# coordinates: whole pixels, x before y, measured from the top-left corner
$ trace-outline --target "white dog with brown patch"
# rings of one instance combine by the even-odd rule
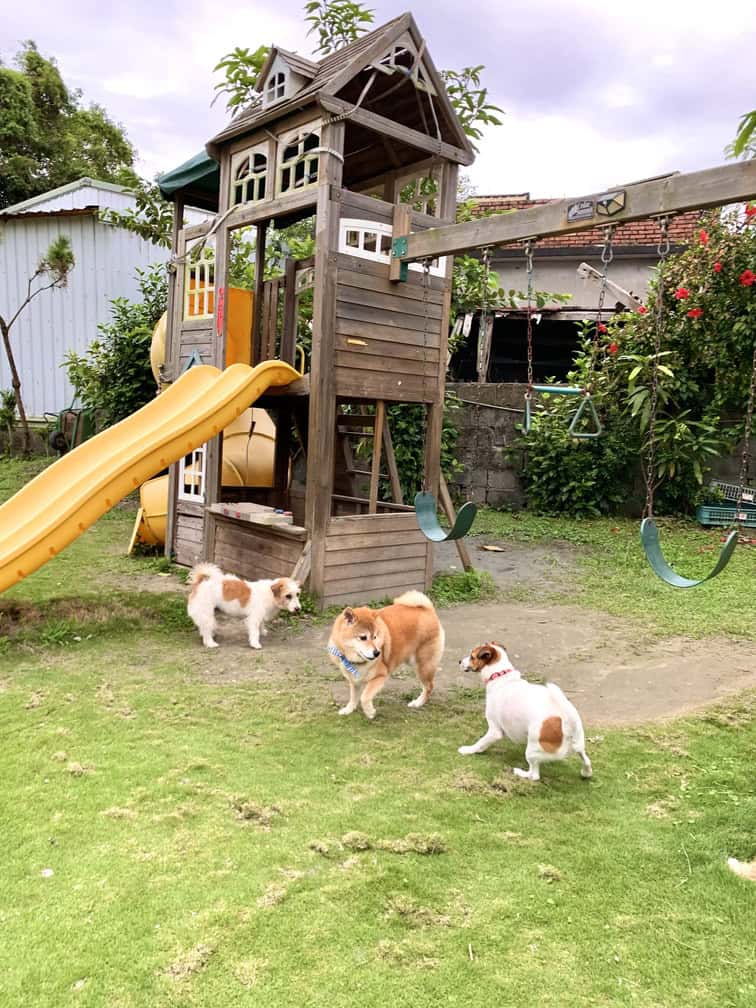
[[[262,580],[250,582],[222,572],[215,564],[203,563],[192,568],[189,576],[190,592],[187,607],[188,614],[199,630],[204,645],[208,648],[219,647],[214,637],[217,626],[215,616],[216,609],[230,615],[245,618],[250,648],[261,649],[260,635],[267,632],[265,623],[279,611],[284,610],[294,613],[300,610],[300,585],[292,579],[285,577],[274,580]]]
[[[503,646],[492,641],[476,648],[460,662],[461,669],[477,671],[486,689],[486,704],[485,713],[489,730],[473,745],[459,747],[458,752],[463,755],[482,753],[504,736],[516,743],[526,743],[527,770],[512,768],[517,776],[534,781],[540,780],[540,765],[545,762],[564,759],[574,752],[582,761],[581,775],[589,779],[592,775],[592,764],[586,753],[583,725],[575,707],[556,684],[539,685],[528,683],[512,665]]]

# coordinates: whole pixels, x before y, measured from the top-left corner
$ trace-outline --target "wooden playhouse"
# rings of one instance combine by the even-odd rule
[[[197,361],[223,367],[235,360],[258,362],[275,356],[299,367],[303,377],[284,389],[271,390],[255,404],[267,410],[277,424],[273,487],[224,487],[221,476],[219,437],[171,468],[166,548],[183,565],[206,559],[248,578],[300,575],[323,605],[364,600],[430,585],[433,549],[418,527],[413,508],[402,499],[386,410],[394,404],[420,404],[425,420],[424,488],[438,494],[452,257],[411,266],[401,282],[390,262],[391,236],[424,230],[455,218],[458,166],[470,164],[474,156],[412,16],[406,13],[317,63],[274,46],[258,80],[259,101],[236,116],[207,146],[208,157],[200,156],[161,179],[161,188],[175,202],[174,267],[171,276],[165,379],[169,382]],[[255,231],[254,304],[247,340],[229,340],[227,291],[235,284],[229,255],[242,228]],[[316,243],[312,260],[285,260],[282,277],[265,280],[263,270],[266,232],[314,216]],[[311,348],[305,357],[297,350],[300,299],[312,290]],[[251,503],[292,511],[291,524],[269,523],[248,510]],[[202,207],[214,215],[200,226],[180,227],[185,205]]]

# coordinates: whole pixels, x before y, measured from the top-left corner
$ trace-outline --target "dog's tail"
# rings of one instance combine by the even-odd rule
[[[742,862],[731,856],[727,861],[729,868],[736,874],[751,881],[756,882],[756,860],[749,863]]]
[[[547,682],[546,687],[552,700],[559,709],[562,716],[564,737],[576,751],[585,751],[585,740],[583,727],[581,719],[575,707],[556,684]]]
[[[415,590],[411,590],[394,599],[394,604],[407,606],[417,608],[422,608],[434,610],[433,602],[427,596],[420,592]]]
[[[188,583],[193,590],[197,587],[204,581],[209,580],[216,580],[223,577],[223,572],[215,564],[209,563],[201,563],[192,568],[188,576]]]

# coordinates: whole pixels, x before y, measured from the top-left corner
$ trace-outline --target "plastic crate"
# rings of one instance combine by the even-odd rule
[[[735,508],[711,505],[700,505],[697,509],[696,516],[698,521],[701,525],[718,526],[730,526],[735,524],[736,512]],[[742,509],[738,512],[739,522],[743,526],[756,528],[756,509],[751,510]]]
[[[717,491],[726,500],[736,502],[740,491],[739,485],[715,480],[710,483],[710,488]],[[752,508],[756,508],[756,488],[743,486],[742,505],[745,509]]]

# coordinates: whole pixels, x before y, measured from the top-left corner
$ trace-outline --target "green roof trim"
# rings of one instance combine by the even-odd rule
[[[217,209],[219,192],[220,172],[218,163],[204,151],[202,151],[174,169],[160,176],[157,181],[161,192],[166,199],[173,200],[179,192],[185,194],[187,204],[198,205],[203,209]]]

